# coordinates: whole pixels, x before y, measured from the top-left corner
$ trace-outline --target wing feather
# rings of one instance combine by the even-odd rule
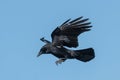
[[[69,19],[65,21],[61,26],[62,26],[71,20],[72,19]]]
[[[70,22],[71,19],[66,20],[61,26],[56,28],[52,33],[51,35],[52,39],[52,43],[53,43],[57,46],[62,46],[73,47],[77,47],[78,45],[78,37],[81,33],[92,30],[90,28],[93,26],[90,26],[91,22],[86,22],[90,19],[86,18],[87,19],[82,19],[83,17],[82,16],[80,17],[75,19],[71,21]]]
[[[70,24],[72,25],[77,25],[85,22],[89,20],[88,18],[86,19],[80,20],[73,23]]]
[[[76,19],[71,21],[70,23],[73,23],[83,18],[83,16],[77,18]]]

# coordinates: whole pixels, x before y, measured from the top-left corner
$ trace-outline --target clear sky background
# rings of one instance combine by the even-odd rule
[[[0,80],[120,80],[120,19],[120,0],[58,0],[4,0],[0,0]],[[88,63],[84,63],[80,61],[74,60],[68,60],[60,65],[56,67],[55,61],[59,59],[51,55],[43,55],[38,58],[36,56],[39,51],[39,49],[45,44],[39,40],[41,37],[45,37],[46,39],[51,40],[50,34],[56,27],[60,25],[66,20],[70,18],[74,19],[80,16],[84,16],[84,18],[90,18],[90,23],[91,21],[93,26],[91,31],[83,34],[79,36],[79,40],[80,46],[76,49],[82,49],[92,47],[95,49],[96,58]]]

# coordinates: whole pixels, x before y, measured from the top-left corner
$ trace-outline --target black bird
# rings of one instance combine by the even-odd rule
[[[91,60],[95,57],[94,49],[93,48],[89,48],[80,50],[72,50],[65,48],[68,47],[70,48],[73,47],[75,48],[78,47],[78,36],[82,33],[88,31],[90,31],[90,28],[93,26],[89,25],[92,23],[86,21],[90,20],[88,18],[86,19],[81,19],[83,18],[82,16],[78,18],[71,21],[71,19],[69,19],[62,24],[62,25],[58,27],[53,31],[51,35],[52,39],[52,42],[48,41],[49,40],[44,39],[44,37],[40,39],[42,41],[46,43],[40,50],[37,56],[38,57],[42,54],[51,54],[57,57],[58,58],[60,59],[56,61],[56,63],[57,65],[62,63],[63,62],[68,59],[75,59],[85,62],[87,62]]]

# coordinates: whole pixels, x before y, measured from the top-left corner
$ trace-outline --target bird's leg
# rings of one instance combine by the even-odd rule
[[[51,42],[45,39],[44,38],[43,36],[41,39],[40,37],[40,40],[46,43],[50,43]]]
[[[66,60],[66,58],[61,58],[55,62],[57,66],[59,64],[60,64]]]

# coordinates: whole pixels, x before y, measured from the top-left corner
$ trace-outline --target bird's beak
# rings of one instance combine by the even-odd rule
[[[42,51],[40,51],[37,56],[38,58],[41,54],[42,56]]]

